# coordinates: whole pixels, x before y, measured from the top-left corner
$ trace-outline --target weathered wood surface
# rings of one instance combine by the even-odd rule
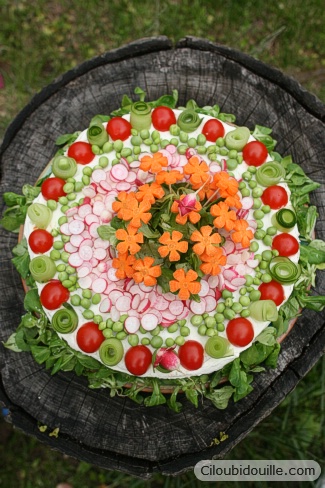
[[[150,100],[178,88],[180,105],[192,97],[201,105],[219,103],[223,112],[237,114],[237,123],[252,128],[257,123],[273,128],[278,151],[284,154],[292,153],[294,159],[317,181],[325,184],[324,106],[312,95],[302,89],[296,82],[277,71],[239,52],[198,39],[185,38],[174,49],[168,39],[161,37],[136,42],[89,61],[66,74],[38,94],[16,119],[8,130],[0,151],[2,176],[1,191],[20,191],[23,182],[34,182],[55,151],[53,142],[60,134],[73,132],[87,126],[91,117],[98,113],[108,113],[118,106],[124,93],[132,97],[136,86],[144,87]],[[218,411],[207,400],[196,409],[184,399],[183,411],[177,415],[164,406],[147,408],[122,398],[110,398],[108,390],[89,390],[85,379],[66,373],[60,373],[54,376],[35,363],[28,353],[15,354],[1,347],[0,365],[1,371],[0,399],[10,410],[13,423],[25,432],[33,435],[52,447],[78,458],[108,469],[118,469],[147,479],[155,472],[175,475],[192,467],[201,459],[221,458],[278,405],[323,354],[325,341],[324,314],[305,310],[284,342],[278,368],[256,376],[253,393],[236,404],[231,403],[226,411]],[[0,230],[1,256],[0,281],[1,304],[0,317],[0,341],[4,341],[15,329],[23,312],[23,290],[19,277],[10,262],[12,248],[16,242],[16,236]],[[317,236],[325,239],[324,204],[324,186],[314,193],[312,202],[318,205],[320,217],[316,227]],[[38,423],[61,429],[57,440],[38,430]],[[325,294],[325,275],[318,277],[315,293]],[[210,445],[222,430],[228,434],[228,439],[218,445]]]

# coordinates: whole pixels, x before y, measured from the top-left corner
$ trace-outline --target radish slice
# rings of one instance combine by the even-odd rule
[[[191,301],[190,306],[191,311],[195,314],[197,314],[202,315],[206,310],[206,303],[205,298],[201,298],[201,301],[199,302]]]
[[[219,276],[217,275],[215,276],[209,276],[208,281],[209,287],[213,289],[217,287],[219,283]]]
[[[156,328],[158,324],[158,320],[157,316],[151,313],[146,313],[148,314],[143,315],[141,319],[141,324],[144,330],[145,329],[147,331],[151,331]]]
[[[127,332],[131,334],[133,334],[137,332],[139,330],[140,326],[140,321],[138,317],[136,317],[128,316],[124,323],[124,327]]]
[[[65,213],[66,216],[68,217],[72,217],[78,213],[78,207],[71,207],[73,208],[69,208]]]
[[[119,181],[124,181],[128,175],[128,169],[122,164],[117,164],[113,166],[110,172],[110,177],[114,180],[118,182]]]
[[[108,249],[110,245],[109,241],[105,241],[100,238],[96,239],[95,239],[93,244],[95,249],[102,249],[106,250]],[[71,238],[70,241],[71,243]]]
[[[205,298],[206,306],[205,310],[207,313],[215,311],[217,303],[216,299],[210,296],[206,296]]]
[[[102,313],[106,313],[110,312],[112,305],[111,300],[108,298],[104,298],[106,299],[102,300],[99,306],[99,311]]]
[[[94,258],[95,258],[100,261],[104,260],[106,257],[106,250],[102,248],[99,248],[95,249],[93,254]]]
[[[138,294],[135,295],[134,294],[131,300],[131,308],[135,310],[137,310],[141,301],[141,296]]]
[[[158,320],[158,324],[160,324],[162,320],[162,315],[158,310],[150,309],[150,314],[152,314],[156,316]]]
[[[79,278],[83,278],[87,276],[91,273],[91,269],[88,267],[84,265],[85,263],[82,266],[78,268],[77,274]],[[70,265],[70,260],[69,263]]]
[[[93,211],[94,215],[98,216],[102,215],[100,214],[105,210],[105,206],[103,202],[101,201],[96,201],[93,206]]]
[[[80,206],[78,210],[78,214],[80,217],[84,219],[86,216],[92,213],[92,208],[90,204],[84,204]]]
[[[76,220],[72,220],[69,224],[69,230],[71,234],[81,234],[85,229],[85,225],[82,221]]]
[[[119,279],[120,278],[116,277],[116,269],[114,268],[110,268],[107,273],[108,278],[110,281],[115,282],[119,281]]]
[[[164,294],[164,298],[169,301],[173,301],[177,299],[176,295],[172,294],[174,293],[169,292]]]
[[[169,310],[170,312],[177,317],[179,315],[183,312],[184,306],[181,300],[175,300],[171,302],[170,301]]]
[[[77,248],[79,247],[83,240],[83,239],[82,235],[72,235],[70,239],[70,243]]]
[[[145,312],[151,305],[151,303],[148,298],[147,300],[146,298],[142,300],[139,305],[138,312],[141,314]]]
[[[129,183],[126,181],[119,181],[121,182],[117,183],[116,188],[119,191],[129,191],[131,187],[130,183]]]
[[[78,252],[71,254],[70,255],[68,261],[70,266],[76,268],[82,265],[84,261],[83,260],[80,256]]]
[[[120,290],[115,288],[109,293],[109,297],[111,300],[113,305],[115,305],[118,298],[122,297],[123,296],[123,292]]]
[[[157,311],[162,311],[166,310],[169,306],[170,302],[163,297],[158,295],[155,300],[154,305],[153,305],[155,309],[159,310]]]
[[[64,246],[64,250],[70,254],[75,252],[79,249],[78,248],[72,245],[71,242],[67,242]]]
[[[139,314],[138,311],[132,309],[128,311],[128,316],[132,317],[136,317],[139,318]]]
[[[88,289],[90,288],[92,283],[92,279],[90,275],[88,275],[83,278],[79,278],[78,282],[80,287],[83,289]]]
[[[82,188],[82,192],[86,197],[93,198],[96,196],[96,192],[94,188],[90,186],[89,186]]]
[[[236,277],[238,278],[233,279],[231,282],[232,285],[237,287],[237,288],[241,286],[245,285],[246,281],[246,279],[241,277]]]
[[[91,177],[94,182],[99,183],[103,180],[106,180],[106,173],[104,170],[100,169],[97,169],[93,171]]]
[[[96,293],[103,293],[105,290],[107,286],[107,282],[105,279],[101,278],[96,278],[92,284],[92,290]]]
[[[142,301],[145,297],[145,294],[140,288],[137,284],[135,284],[130,287],[129,291],[132,295],[136,295],[138,294],[141,298]]]
[[[60,228],[61,233],[65,235],[70,235],[72,234],[69,227],[69,223],[65,223],[61,225]]]
[[[140,284],[139,282],[139,288],[145,293],[150,293],[152,291],[152,287],[147,287],[149,286],[143,285],[145,284],[141,282]]]
[[[93,243],[92,239],[88,238],[84,239],[83,239],[79,247],[82,248],[80,247],[86,246],[93,247]]]
[[[125,181],[129,183],[134,183],[136,179],[136,174],[132,171],[130,171]]]
[[[111,316],[111,319],[115,322],[117,322],[118,321],[120,317],[120,313],[116,308],[114,305],[111,308],[110,312]]]
[[[97,238],[99,237],[97,230],[98,226],[99,227],[98,223],[92,223],[89,228],[89,232],[92,237]]]
[[[177,317],[169,311],[167,310],[162,312],[162,320],[165,321],[169,321],[173,323],[177,320]]]
[[[235,245],[232,241],[228,240],[226,240],[222,247],[226,254],[228,255],[232,253],[235,249]]]
[[[91,247],[87,245],[83,245],[85,246],[80,246],[79,251],[78,250],[80,258],[84,261],[90,261],[93,256],[93,252]]]
[[[253,198],[248,196],[249,197],[243,197],[241,201],[242,205],[242,209],[245,210],[251,209],[253,206],[254,202]]]
[[[201,289],[199,293],[197,294],[201,297],[206,297],[204,296],[208,295],[210,288],[208,282],[204,280],[201,280],[200,285],[201,283]]]
[[[131,300],[129,297],[125,296],[122,296],[118,298],[116,302],[116,309],[120,312],[126,312],[130,310],[131,306]]]

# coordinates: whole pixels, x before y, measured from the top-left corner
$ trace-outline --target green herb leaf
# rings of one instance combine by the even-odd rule
[[[227,385],[219,389],[213,390],[208,392],[205,396],[212,402],[215,407],[221,410],[227,408],[229,401],[235,390],[232,386]]]

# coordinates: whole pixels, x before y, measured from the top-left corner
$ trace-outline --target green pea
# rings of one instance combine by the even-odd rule
[[[141,344],[144,345],[149,345],[150,343],[150,342],[149,338],[145,337],[141,339]]]
[[[108,165],[108,158],[105,156],[101,156],[99,159],[99,164],[101,168],[106,168]]]
[[[75,306],[79,306],[81,301],[81,299],[79,295],[73,295],[70,300],[72,305]]]
[[[277,233],[277,228],[273,226],[269,227],[268,227],[266,231],[268,235],[273,236],[275,236]]]
[[[68,266],[65,267],[65,271],[70,275],[75,273],[75,268],[72,267],[68,265]]]
[[[237,302],[233,304],[231,308],[232,308],[232,309],[235,313],[239,313],[241,312],[243,307],[242,304],[241,304]]]
[[[226,147],[222,147],[220,150],[220,155],[225,156],[228,154],[228,149]]]
[[[186,337],[190,335],[190,329],[188,327],[184,326],[180,328],[180,332],[181,336]]]
[[[180,132],[180,129],[178,125],[176,124],[172,124],[169,128],[169,130],[172,136],[179,136]]]
[[[256,285],[260,285],[261,284],[261,280],[259,278],[255,277],[253,280],[253,283]]]
[[[249,182],[249,186],[251,189],[255,189],[257,185],[257,182],[254,180],[250,180]]]
[[[165,343],[167,347],[171,347],[173,346],[175,342],[174,343],[174,339],[169,337],[169,339],[168,337],[165,341]]]
[[[54,261],[56,261],[60,259],[61,257],[61,255],[59,251],[54,249],[50,251],[50,258]]]
[[[66,183],[63,187],[63,191],[66,193],[70,193],[74,191],[74,184],[72,183]]]
[[[116,152],[119,153],[122,151],[123,147],[123,141],[118,139],[119,140],[115,140],[113,144],[113,147]]]
[[[262,205],[262,200],[259,198],[254,198],[253,200],[254,204],[253,202],[253,207],[251,208],[256,209],[257,209],[261,207]]]
[[[64,251],[62,253],[61,251],[61,256],[60,256],[62,261],[66,263],[68,263],[70,256],[70,254]]]
[[[187,321],[186,319],[183,319],[178,321],[179,326],[181,326],[181,327],[186,325]]]
[[[215,153],[216,151],[216,145],[212,144],[208,146],[207,149],[207,153],[208,155],[212,153]]]
[[[248,316],[249,318],[250,313],[249,309],[245,309],[240,313],[241,317],[247,318]]]
[[[273,249],[272,252],[273,256],[277,257],[279,255],[279,251],[275,249]]]
[[[153,336],[151,339],[150,343],[152,347],[156,348],[156,349],[160,348],[163,344],[163,339],[159,336]]]
[[[255,187],[252,192],[252,194],[253,198],[257,198],[261,197],[263,193],[263,189],[259,187]]]
[[[140,146],[142,142],[142,141],[141,137],[137,136],[132,136],[130,141],[133,146]]]
[[[116,334],[116,338],[120,340],[122,340],[126,338],[127,337],[127,333],[123,330],[124,331],[121,331]]]
[[[198,146],[197,149],[198,154],[202,154],[201,155],[206,153],[207,150],[205,146]]]
[[[114,323],[112,319],[110,318],[106,320],[106,325],[108,328],[112,328],[112,327]]]
[[[268,250],[266,250],[262,252],[262,256],[263,260],[267,261],[267,262],[271,261],[271,260],[273,257],[272,251]]]
[[[239,190],[241,190],[245,188],[246,188],[246,183],[243,181],[241,181],[238,186]]]
[[[93,311],[89,310],[85,310],[82,314],[85,319],[92,319],[94,315]]]
[[[224,317],[229,320],[233,319],[235,317],[235,313],[232,309],[228,308],[226,308],[224,312]]]
[[[206,136],[202,133],[198,135],[197,140],[197,144],[200,146],[204,146],[206,142]]]
[[[91,298],[92,294],[92,292],[90,290],[86,289],[82,291],[82,294],[83,298],[89,298],[87,299]]]
[[[98,315],[94,315],[93,320],[93,322],[97,324],[98,326],[102,321],[102,316]]]
[[[167,147],[170,143],[169,140],[165,139],[164,139],[160,141],[160,145],[162,149],[163,147],[163,149]]]
[[[261,292],[258,290],[254,290],[250,292],[249,296],[252,302],[253,301],[257,301],[259,300],[261,296]]]
[[[138,345],[139,341],[139,337],[135,334],[131,334],[129,335],[128,336],[128,342],[131,346],[135,346]]]
[[[119,321],[123,323],[124,324],[126,319],[128,318],[128,315],[126,314],[124,314],[120,316]]]
[[[88,167],[90,166],[85,166],[87,167],[84,167],[82,171],[83,175],[90,177],[92,174],[92,168]]]
[[[212,328],[208,328],[206,332],[206,335],[210,337],[215,336],[213,335],[217,335],[217,331],[216,330]]]
[[[261,210],[255,210],[253,213],[253,215],[255,219],[259,219],[260,220],[264,218],[264,212]]]
[[[233,299],[229,297],[230,298],[226,298],[225,303],[226,308],[228,307],[232,307],[233,303]]]
[[[90,180],[89,176],[83,175],[82,178],[82,183],[87,186],[88,185],[90,184]]]
[[[217,303],[216,312],[219,313],[223,313],[225,309],[225,304],[223,303],[219,303],[218,305]]]
[[[250,181],[252,178],[252,174],[250,172],[246,171],[244,173],[243,171],[242,178],[246,181]]]
[[[226,161],[227,169],[231,171],[235,170],[237,168],[238,164],[237,160],[231,158]]]
[[[216,313],[214,316],[216,323],[222,323],[224,321],[224,317],[222,313]]]
[[[223,147],[225,144],[224,138],[220,137],[216,140],[216,145],[220,147]]]
[[[266,235],[263,239],[263,243],[267,246],[271,246],[273,241],[272,237],[270,235]]]
[[[243,296],[247,293],[247,289],[246,287],[242,287],[239,291],[240,295]]]
[[[97,293],[93,295],[92,298],[92,303],[95,304],[99,304],[101,301],[101,295],[98,293]]]
[[[150,150],[153,154],[154,153],[158,152],[159,148],[157,144],[151,144],[150,146]]]
[[[66,216],[62,216],[58,219],[58,223],[60,226],[68,222],[68,218]]]
[[[58,230],[54,229],[51,230],[51,234],[53,237],[57,237],[59,234]]]
[[[139,146],[135,146],[133,149],[133,154],[136,156],[140,154],[141,152],[141,147]]]
[[[264,283],[268,283],[272,281],[272,279],[271,275],[267,274],[269,273],[264,273],[261,278],[261,281]]]
[[[208,328],[212,328],[216,326],[216,322],[217,323],[215,318],[210,316],[209,316],[205,319],[205,323]]]
[[[179,142],[177,138],[173,137],[170,141],[171,144],[177,147],[178,146],[178,142]]]
[[[192,138],[194,137],[188,139],[188,146],[191,148],[195,148],[197,144],[197,142],[196,138]]]
[[[259,249],[259,245],[256,241],[252,241],[249,248],[251,252],[255,252]]]
[[[232,292],[229,291],[225,289],[222,292],[222,297],[223,299],[232,298],[233,296]]]
[[[266,270],[268,267],[268,262],[267,262],[263,260],[262,260],[259,266],[260,269],[262,270]],[[257,273],[256,276],[258,277],[259,277],[261,276],[257,276]]]
[[[218,323],[217,326],[217,331],[219,332],[223,332],[225,329],[225,325],[222,323]]]
[[[88,309],[91,307],[91,300],[90,300],[86,298],[82,298],[80,303],[83,308]]]
[[[244,276],[246,280],[246,285],[250,286],[251,284],[252,286],[253,281],[253,277],[250,275],[246,275]]]
[[[264,230],[260,229],[255,232],[254,237],[259,240],[261,240],[265,237],[266,233]]]
[[[203,324],[198,327],[198,331],[199,335],[204,336],[206,333],[207,329],[206,325]]]
[[[209,157],[210,161],[217,161],[217,154],[215,153],[210,153]]]
[[[269,205],[263,205],[261,208],[262,211],[266,214],[270,213],[270,209],[271,210]]]
[[[160,334],[160,327],[158,326],[150,332],[152,336],[156,336]]]
[[[188,140],[188,133],[184,132],[185,131],[180,131],[179,136],[179,138],[182,143],[186,143]]]
[[[243,197],[247,197],[250,196],[250,190],[246,188],[243,188],[241,191],[241,193]]]
[[[108,153],[112,151],[113,149],[113,145],[112,143],[107,141],[103,146],[102,149],[104,153]]]
[[[104,337],[107,338],[107,339],[112,337],[113,335],[113,331],[110,329],[104,329],[103,332]]]
[[[254,166],[248,166],[250,167],[246,170],[249,172],[253,174],[255,174],[257,170],[258,169]]]
[[[238,154],[237,150],[233,149],[229,151],[228,156],[228,157],[232,159],[234,158],[236,159],[238,155]]]
[[[249,305],[251,301],[249,297],[247,296],[242,296],[239,298],[239,302],[242,306],[247,307]]]
[[[179,145],[177,149],[177,150],[179,154],[184,155],[186,153],[187,147],[186,145]]]
[[[179,324],[175,323],[171,325],[167,328],[168,332],[173,333],[177,331],[178,329],[178,325]]]
[[[177,336],[175,339],[175,343],[180,346],[184,344],[185,342],[185,337],[181,336]]]
[[[65,272],[60,272],[58,276],[58,277],[61,282],[68,279],[68,274],[64,271]]]
[[[47,205],[49,209],[53,211],[56,210],[57,206],[57,202],[54,200],[49,199],[48,201],[47,199]]]
[[[262,220],[258,220],[256,221],[257,229],[262,229],[264,226],[264,224]]]
[[[190,320],[191,324],[195,326],[197,326],[201,325],[201,324],[203,320],[202,316],[200,315],[193,315]]]
[[[100,330],[104,330],[106,327],[106,323],[105,321],[101,321],[98,325],[98,329]]]

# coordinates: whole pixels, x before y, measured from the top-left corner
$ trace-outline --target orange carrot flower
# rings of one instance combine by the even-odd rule
[[[130,212],[130,210],[134,205],[134,200],[136,203],[134,192],[126,193],[128,192],[123,191],[119,192],[117,196],[117,200],[112,203],[112,207],[113,211],[118,213],[118,217],[124,220],[130,220],[132,217],[132,212]]]
[[[144,171],[150,171],[153,173],[158,173],[163,170],[162,169],[163,167],[167,167],[168,163],[168,159],[159,152],[155,152],[152,156],[148,155],[143,156],[140,161],[140,168]]]
[[[211,256],[207,255],[209,254],[203,253],[200,257],[200,258],[203,262],[200,266],[201,271],[206,274],[215,275],[220,274],[221,270],[220,266],[224,266],[226,264],[227,260],[226,256],[223,253],[222,249],[218,248],[216,248],[216,253]]]
[[[178,295],[179,299],[184,300],[188,300],[191,294],[198,294],[201,289],[201,284],[195,280],[197,279],[198,275],[194,270],[189,270],[186,274],[183,268],[181,268],[176,270],[173,274],[175,280],[171,280],[169,284],[171,292],[175,292],[179,290]]]
[[[229,206],[224,202],[220,202],[214,205],[210,208],[210,212],[212,216],[216,217],[213,223],[216,228],[225,228],[225,230],[230,231],[234,228],[234,223],[236,220],[236,212],[233,210],[229,210]]]
[[[214,177],[214,182],[219,189],[221,193],[226,191],[228,195],[235,195],[238,191],[238,187],[239,185],[237,180],[229,175],[226,171],[222,171],[220,172],[215,174]]]
[[[138,283],[144,282],[145,286],[153,286],[157,283],[157,279],[155,279],[161,275],[161,268],[159,265],[153,266],[152,265],[154,262],[154,258],[148,257],[144,257],[143,259],[139,259],[134,263],[133,268],[135,271],[133,277],[134,281]]]
[[[135,193],[135,196],[138,201],[141,201],[145,199],[149,201],[152,205],[154,203],[156,199],[159,199],[163,197],[165,193],[163,189],[160,184],[154,182],[150,184],[141,185],[143,186],[138,187],[138,192]]]
[[[243,219],[242,219],[235,221],[234,227],[235,233],[234,231],[231,235],[233,242],[237,243],[241,243],[241,244],[244,248],[250,246],[250,240],[254,238],[253,232],[247,227],[249,226],[247,221]]]
[[[112,264],[113,268],[116,268],[117,270],[115,274],[117,278],[121,279],[130,278],[133,276],[134,272],[133,265],[136,260],[135,256],[131,255],[130,256],[127,252],[125,253],[120,253],[117,257],[113,259]]]
[[[189,219],[192,224],[195,224],[200,220],[201,216],[198,212],[202,209],[202,208],[201,204],[197,201],[196,200],[194,209],[182,216],[179,211],[179,205],[177,201],[175,200],[172,205],[171,208],[171,212],[174,213],[178,213],[178,214],[176,218],[176,222],[181,225],[185,225]],[[187,195],[183,195],[179,198],[181,202],[186,196]]]
[[[179,240],[184,236],[181,232],[177,231],[172,231],[172,235],[167,231],[159,238],[159,242],[164,245],[158,248],[159,255],[164,258],[169,255],[169,261],[177,261],[181,258],[179,252],[186,253],[188,249],[188,242]]]
[[[140,227],[142,224],[142,222],[146,224],[148,223],[152,216],[152,214],[147,210],[150,210],[151,206],[150,202],[146,199],[139,203],[135,198],[130,211],[132,214],[130,221],[130,225],[134,227]],[[126,219],[124,220],[128,220],[130,219]]]
[[[197,185],[201,186],[209,177],[209,170],[208,166],[205,161],[201,162],[197,156],[194,156],[189,159],[187,164],[184,167],[184,173],[187,175],[191,175],[190,178],[191,183]]]
[[[174,170],[170,171],[162,171],[158,173],[156,177],[156,181],[159,185],[164,183],[168,185],[174,184],[178,181],[181,181],[183,178],[183,174],[182,174],[177,170]]]
[[[207,226],[202,226],[199,231],[197,230],[193,232],[190,238],[193,241],[198,243],[193,246],[194,252],[199,255],[203,254],[205,252],[209,257],[216,253],[217,247],[215,246],[221,242],[221,236],[217,233],[212,234],[213,227]]]
[[[241,202],[238,194],[232,196],[225,193],[222,195],[224,199],[225,197],[225,203],[230,207],[234,207],[238,209],[242,208],[242,204]]]
[[[116,248],[119,253],[124,254],[129,250],[130,254],[136,254],[141,248],[138,243],[143,243],[143,235],[140,231],[139,233],[137,228],[130,225],[128,225],[127,230],[122,229],[118,229],[115,234],[117,239],[123,242],[117,244]]]
[[[202,202],[205,198],[208,200],[215,195],[215,198],[212,199],[217,199],[218,197],[216,193],[217,187],[214,181],[213,180],[211,181],[206,181],[205,185],[203,186],[199,184],[193,184],[192,182],[192,188],[195,190],[199,190],[197,194],[198,194],[199,198]]]

